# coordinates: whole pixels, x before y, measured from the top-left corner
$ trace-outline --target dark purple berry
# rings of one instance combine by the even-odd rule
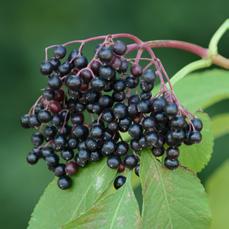
[[[68,176],[62,176],[58,179],[57,183],[59,187],[59,188],[64,189],[62,190],[69,189],[72,185],[72,181],[70,177]]]
[[[172,170],[178,167],[179,165],[179,161],[176,159],[165,158],[164,163],[164,164],[167,168]]]
[[[114,188],[117,189],[118,189],[124,185],[126,181],[126,177],[124,176],[119,176],[115,178],[114,183]]]
[[[27,155],[26,159],[29,164],[33,165],[37,163],[39,159],[39,158],[35,153],[31,152]]]
[[[107,160],[107,164],[110,168],[115,169],[117,169],[120,163],[121,162],[119,157],[115,156],[110,156]]]
[[[58,47],[57,45],[54,49],[54,57],[58,59],[61,59],[65,57],[66,53],[66,48],[64,46],[60,45]]]
[[[124,55],[127,49],[127,47],[125,43],[122,41],[118,40],[114,42],[113,49],[114,53],[116,53],[118,55]]]
[[[136,166],[138,162],[138,158],[134,155],[127,155],[124,160],[124,164],[127,168],[132,169],[135,167],[136,167]]]

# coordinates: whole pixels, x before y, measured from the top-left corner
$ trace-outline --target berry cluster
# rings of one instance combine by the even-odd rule
[[[113,40],[111,36],[106,36],[104,42],[97,46],[94,56],[90,61],[82,53],[83,41],[79,49],[73,49],[68,56],[65,45],[54,46],[53,56],[42,63],[40,69],[42,74],[47,75],[48,85],[42,92],[42,94],[27,115],[21,116],[21,123],[24,128],[35,128],[36,132],[32,136],[33,150],[27,155],[27,163],[36,164],[41,158],[45,161],[49,169],[58,177],[58,185],[62,190],[71,187],[72,183],[71,176],[77,173],[80,168],[84,168],[90,162],[94,162],[106,157],[108,166],[112,169],[116,169],[118,173],[122,173],[126,168],[134,170],[139,177],[140,159],[140,152],[145,148],[150,148],[154,157],[160,157],[165,154],[163,158],[165,167],[172,169],[179,167],[179,146],[183,143],[188,145],[201,142],[201,135],[202,123],[200,119],[194,117],[180,106],[173,92],[166,89],[166,85],[161,77],[156,60],[153,60],[143,68],[138,62],[148,58],[139,58],[140,50],[134,59],[126,57],[131,48],[120,40]],[[160,92],[154,97],[152,93],[156,78],[160,78],[162,86]],[[126,177],[118,176],[114,182],[114,188],[119,188],[125,183]],[[129,141],[123,139],[123,133],[128,133]]]

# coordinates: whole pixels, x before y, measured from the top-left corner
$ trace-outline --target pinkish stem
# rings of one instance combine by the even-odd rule
[[[202,47],[198,45],[187,42],[175,40],[157,40],[153,41],[145,42],[144,46],[145,45],[152,48],[171,48],[180,49],[194,54],[203,58],[207,58],[209,56],[208,49]]]

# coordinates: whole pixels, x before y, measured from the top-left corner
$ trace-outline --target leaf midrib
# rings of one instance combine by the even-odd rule
[[[71,217],[69,221],[73,220],[75,217],[75,215],[80,207],[82,202],[83,202],[85,197],[88,193],[92,186],[92,181],[91,184],[90,184],[85,192],[82,197],[77,207],[74,212],[73,212]],[[102,167],[95,173],[95,177],[96,176],[103,170],[106,165],[105,162]],[[95,200],[96,201],[98,198],[95,199]],[[81,214],[82,215],[84,212],[81,213]]]
[[[115,221],[114,219],[116,218],[118,212],[122,202],[124,195],[125,194],[126,194],[128,188],[126,187],[124,187],[125,190],[123,192],[119,201],[116,209],[113,216],[114,216],[112,219],[110,226],[110,229],[112,229]],[[129,183],[128,186],[129,188]]]
[[[153,159],[157,173],[158,173],[160,180],[159,178],[162,188],[165,199],[168,212],[167,217],[168,215],[169,223],[171,226],[171,228],[173,228],[172,219],[171,220],[170,210],[169,203],[166,192],[165,185],[160,172],[158,168],[158,165],[156,161],[154,160],[156,159]]]

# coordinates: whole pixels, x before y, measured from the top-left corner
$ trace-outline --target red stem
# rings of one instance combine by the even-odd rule
[[[198,45],[187,42],[175,40],[157,40],[153,41],[145,42],[144,46],[145,45],[152,48],[171,48],[180,49],[194,54],[203,58],[204,58],[208,57],[209,53],[208,54],[208,49],[202,47]]]

